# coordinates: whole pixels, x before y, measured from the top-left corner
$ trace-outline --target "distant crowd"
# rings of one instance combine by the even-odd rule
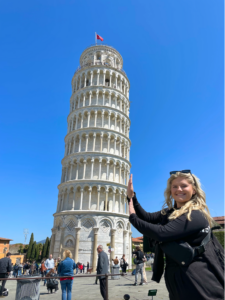
[[[19,276],[24,275],[28,275],[41,274],[43,278],[46,274],[47,269],[46,262],[50,259],[53,265],[53,261],[55,266],[51,269],[53,269],[55,274],[57,274],[58,265],[61,261],[60,257],[57,258],[59,259],[53,259],[51,254],[50,256],[51,258],[42,260],[41,264],[37,262],[36,261],[23,263],[19,263],[13,264],[12,262],[12,271],[11,271],[9,276],[10,278]],[[89,262],[86,263],[86,265],[79,262],[76,263],[75,275],[79,273],[86,273],[89,268]]]

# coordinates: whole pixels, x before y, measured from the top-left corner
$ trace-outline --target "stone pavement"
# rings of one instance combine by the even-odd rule
[[[134,281],[134,277],[129,272],[126,277],[122,277],[118,280],[109,279],[109,300],[122,300],[124,295],[125,294],[129,294],[131,300],[150,300],[153,298],[148,296],[148,289],[157,289],[157,296],[153,297],[154,300],[169,300],[168,294],[167,290],[165,286],[164,277],[159,284],[150,280],[152,276],[152,272],[146,272],[149,280],[149,284],[142,286],[133,286]],[[88,300],[86,299],[102,300],[100,293],[99,283],[98,285],[93,284],[95,280],[95,277],[78,278],[77,279],[75,275],[73,286],[72,296],[72,300]],[[59,287],[58,293],[48,294],[46,286],[43,286],[43,282],[41,282],[40,291],[40,300],[61,300],[61,288]],[[7,281],[6,286],[9,290],[9,296],[5,299],[10,300],[15,300],[16,288],[16,281]],[[139,277],[140,280],[140,274]]]

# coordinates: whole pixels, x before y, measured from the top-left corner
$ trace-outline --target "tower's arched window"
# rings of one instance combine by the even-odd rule
[[[96,58],[97,56],[97,60],[101,60],[101,54],[99,53],[97,53]]]

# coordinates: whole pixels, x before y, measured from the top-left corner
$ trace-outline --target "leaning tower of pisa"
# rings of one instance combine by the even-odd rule
[[[130,84],[127,76],[123,69],[123,59],[119,52],[111,46],[103,45],[95,45],[85,49],[80,58],[80,64],[72,79],[72,95],[70,99],[70,112],[67,119],[68,127],[67,134],[65,138],[65,153],[62,162],[62,171],[61,182],[58,187],[59,191],[57,207],[54,216],[54,225],[52,229],[52,234],[50,251],[54,258],[62,255],[64,249],[71,249],[75,262],[88,263],[95,269],[97,261],[97,245],[102,244],[105,252],[107,252],[110,260],[116,256],[121,257],[124,253],[131,264],[131,234],[126,197],[126,187],[129,176],[131,165],[129,161],[130,148],[129,131],[130,127],[129,110],[130,106],[129,97]]]

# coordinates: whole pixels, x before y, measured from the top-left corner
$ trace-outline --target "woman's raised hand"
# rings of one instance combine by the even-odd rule
[[[132,179],[132,175],[131,173],[127,188],[127,194],[128,198],[132,198],[134,196],[134,192]]]
[[[133,204],[133,200],[131,197],[129,204],[129,215],[134,214],[136,214]]]

